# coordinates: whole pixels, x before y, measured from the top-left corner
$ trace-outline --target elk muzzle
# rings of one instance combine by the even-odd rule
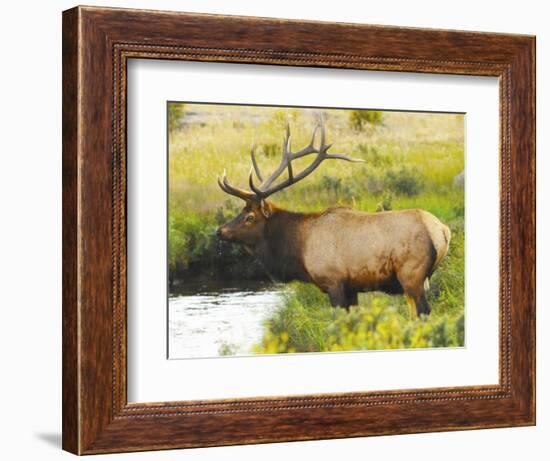
[[[226,241],[230,241],[232,238],[231,233],[227,228],[226,226],[220,226],[216,231],[216,236],[219,240]]]

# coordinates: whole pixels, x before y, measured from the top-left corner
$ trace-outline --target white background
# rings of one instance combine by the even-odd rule
[[[6,459],[69,459],[71,455],[60,452],[61,400],[61,46],[61,11],[74,5],[70,1],[5,2],[0,19],[0,30],[3,55],[0,91],[1,134],[0,139],[0,200],[2,216],[0,231],[0,284],[2,372],[0,387],[2,398],[0,455]],[[547,364],[550,342],[544,335],[548,330],[548,288],[542,284],[548,268],[549,251],[541,236],[550,231],[547,214],[542,213],[550,193],[550,181],[543,185],[541,178],[548,173],[548,160],[541,155],[550,148],[549,137],[542,128],[550,125],[550,97],[544,84],[550,77],[550,34],[545,2],[525,0],[521,3],[500,1],[482,2],[465,0],[448,4],[438,1],[407,1],[361,2],[350,0],[331,2],[233,0],[161,1],[111,1],[110,6],[119,6],[354,22],[537,34],[538,66],[537,110],[538,114],[538,254],[538,423],[537,427],[323,441],[118,455],[116,459],[240,460],[305,459],[331,460],[348,456],[375,459],[461,460],[485,457],[502,460],[547,459],[550,433],[550,413],[548,393],[550,382]],[[87,4],[102,4],[91,0]]]
[[[128,211],[128,399],[132,402],[142,402],[363,391],[494,384],[498,383],[499,163],[499,94],[497,78],[365,71],[166,61],[135,60],[128,65]],[[466,328],[466,347],[460,348],[318,354],[296,354],[281,356],[227,357],[215,359],[166,360],[166,206],[158,206],[166,203],[166,100],[321,106],[466,112]],[[221,172],[211,171],[211,181]]]

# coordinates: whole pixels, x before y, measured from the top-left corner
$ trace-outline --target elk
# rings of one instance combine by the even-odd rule
[[[327,153],[332,144],[326,144],[324,120],[321,116],[314,129],[309,146],[292,153],[290,129],[288,123],[282,146],[282,157],[279,165],[272,174],[264,179],[255,156],[253,145],[250,152],[252,165],[249,177],[249,190],[231,185],[225,173],[218,180],[219,187],[226,193],[244,200],[245,205],[240,214],[217,230],[217,235],[220,240],[241,244],[260,261],[267,271],[281,281],[297,280],[312,283],[328,295],[332,306],[347,308],[358,303],[358,292],[374,291],[405,295],[411,316],[429,315],[431,309],[426,299],[426,290],[429,286],[429,279],[448,251],[451,235],[448,227],[432,214],[422,209],[411,209],[370,213],[343,207],[330,208],[322,212],[301,213],[282,209],[266,199],[275,193],[289,187],[313,173],[326,160],[332,159],[353,162],[362,162],[343,154]],[[314,156],[308,167],[299,172],[294,171],[292,161],[309,155]],[[319,146],[315,148],[317,132],[319,132]],[[286,170],[286,179],[277,181]],[[261,183],[255,184],[254,174]]]

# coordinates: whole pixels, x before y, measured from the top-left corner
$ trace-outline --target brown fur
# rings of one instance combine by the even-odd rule
[[[250,200],[238,216],[218,230],[218,236],[222,239],[244,244],[265,266],[272,275],[283,281],[295,279],[313,283],[329,295],[332,305],[347,307],[357,303],[358,292],[379,291],[391,294],[405,294],[415,308],[411,308],[411,315],[429,314],[430,309],[425,296],[425,283],[447,253],[450,240],[450,230],[433,215],[423,210],[416,209],[375,213],[358,212],[348,208],[331,208],[322,213],[296,213],[281,209],[267,201]]]

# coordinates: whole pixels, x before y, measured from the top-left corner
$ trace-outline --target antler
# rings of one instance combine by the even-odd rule
[[[361,159],[355,159],[343,154],[330,154],[327,152],[332,144],[326,144],[325,140],[326,136],[323,116],[319,115],[319,120],[313,131],[310,143],[304,148],[297,152],[291,152],[291,139],[290,128],[287,122],[285,135],[282,146],[282,157],[279,165],[276,169],[268,178],[264,180],[255,157],[254,151],[254,147],[251,148],[251,156],[252,166],[249,177],[249,186],[252,192],[230,186],[224,172],[223,183],[218,179],[221,188],[228,193],[235,195],[246,200],[253,198],[257,200],[264,199],[277,192],[303,179],[309,175],[326,159],[337,159],[352,162],[365,162]],[[293,172],[292,161],[311,154],[317,154],[314,160],[303,170],[297,174]],[[273,185],[285,170],[289,171],[287,179],[275,185]],[[317,149],[314,145],[318,129],[320,132],[320,144]],[[254,172],[261,182],[258,186],[255,185],[253,176]]]
[[[225,192],[231,195],[235,196],[244,200],[250,200],[258,198],[254,192],[249,191],[233,186],[229,183],[227,179],[225,169],[221,179],[218,177],[217,181],[220,188]]]

